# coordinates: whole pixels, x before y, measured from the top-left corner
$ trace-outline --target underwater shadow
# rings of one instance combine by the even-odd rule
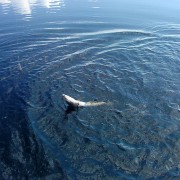
[[[66,121],[68,120],[68,115],[74,113],[72,112],[76,112],[76,116],[78,112],[78,107],[75,107],[68,105],[66,109],[65,108],[64,116],[63,120]]]

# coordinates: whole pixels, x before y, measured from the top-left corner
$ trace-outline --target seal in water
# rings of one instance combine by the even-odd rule
[[[67,95],[63,94],[62,93],[63,98],[67,103],[69,106],[74,107],[80,107],[95,106],[99,106],[104,104],[108,104],[105,102],[96,102],[92,101],[88,102],[79,101]]]

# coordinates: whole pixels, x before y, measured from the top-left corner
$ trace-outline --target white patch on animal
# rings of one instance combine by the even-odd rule
[[[94,102],[96,101],[85,102],[77,100],[67,95],[63,94],[62,93],[63,98],[67,103],[69,105],[73,107],[81,107],[94,106],[98,106],[103,105],[108,103],[105,102]]]

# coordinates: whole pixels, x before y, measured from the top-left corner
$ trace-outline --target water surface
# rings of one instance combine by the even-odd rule
[[[1,178],[5,179],[14,178],[26,178],[69,179],[116,179],[123,178],[127,179],[170,178],[179,178],[180,149],[179,145],[180,95],[180,83],[179,79],[180,69],[180,3],[176,0],[165,2],[161,0],[151,2],[138,0],[133,1],[117,0],[110,1],[104,0],[55,0],[24,0],[19,1],[13,0],[0,0],[0,53],[0,97],[1,109],[0,114],[1,120],[0,153],[1,161],[0,166]],[[110,103],[104,106],[83,108],[76,111],[69,111],[61,96],[64,93],[83,101],[105,101]]]

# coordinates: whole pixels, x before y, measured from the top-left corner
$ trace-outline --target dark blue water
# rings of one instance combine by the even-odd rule
[[[0,0],[0,160],[0,179],[44,179],[178,179],[180,175],[180,69],[180,1],[174,0],[167,2],[160,0],[153,1],[141,0],[57,0]],[[103,106],[82,108],[77,111],[70,111],[62,98],[63,93],[83,101],[105,101],[109,103]]]

